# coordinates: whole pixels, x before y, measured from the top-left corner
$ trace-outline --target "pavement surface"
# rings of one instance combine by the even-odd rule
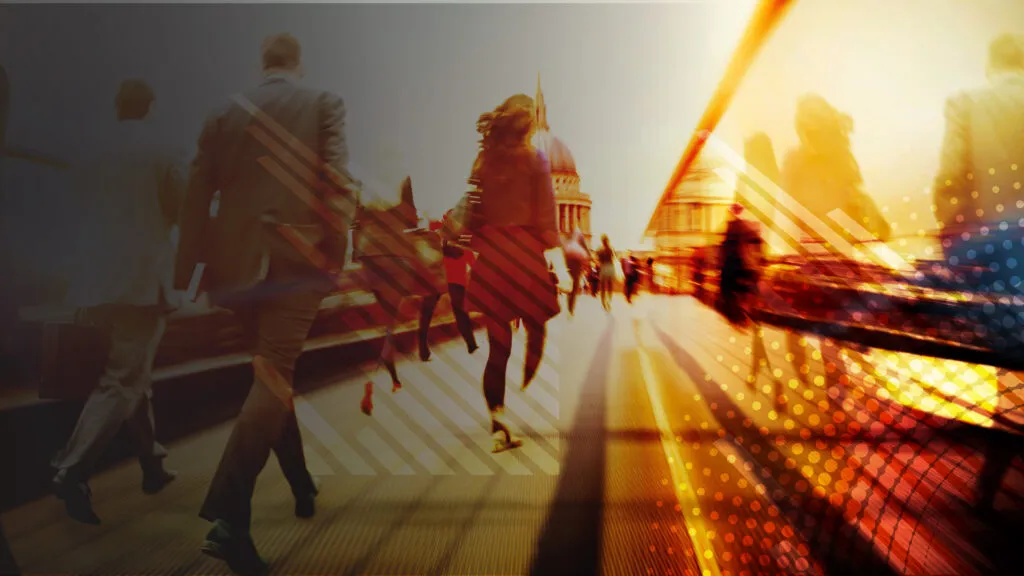
[[[288,486],[273,460],[261,476],[254,501],[254,539],[277,574],[623,574],[627,575],[856,574],[1014,574],[1013,537],[1023,527],[1024,477],[1018,460],[1007,473],[993,515],[980,515],[970,504],[986,445],[1017,441],[991,417],[1004,403],[1005,378],[991,368],[869,350],[764,328],[763,337],[768,363],[753,384],[747,379],[756,350],[755,330],[737,331],[692,298],[642,295],[630,307],[619,297],[608,314],[592,298],[582,297],[576,317],[560,316],[551,323],[548,351],[539,379],[521,391],[522,333],[509,368],[508,419],[525,446],[493,455],[480,383],[487,350],[485,335],[478,333],[481,349],[470,356],[458,340],[437,345],[429,363],[406,357],[399,367],[406,386],[394,395],[383,372],[345,373],[337,381],[302,396],[296,403],[311,471],[323,482],[314,519],[296,520]],[[101,527],[83,526],[68,519],[56,498],[41,498],[3,514],[3,530],[23,574],[222,574],[227,568],[197,550],[209,526],[196,515],[230,429],[230,421],[171,443],[168,466],[181,472],[178,480],[156,497],[141,494],[139,468],[129,461],[96,476],[91,484]],[[359,413],[362,385],[369,377],[376,383],[375,416]]]

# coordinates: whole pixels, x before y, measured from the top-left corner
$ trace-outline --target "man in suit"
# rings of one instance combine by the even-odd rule
[[[0,368],[6,373],[17,370],[16,352],[12,340],[17,317],[17,310],[16,297],[7,282],[4,287],[0,287]],[[4,171],[7,160],[6,155],[6,135],[9,115],[10,87],[9,81],[5,68],[0,64],[0,187],[5,183]],[[0,272],[6,277],[14,276],[15,269],[7,262],[7,249],[3,247],[0,251]],[[0,190],[0,210],[5,210],[7,199],[6,191]]]
[[[955,95],[947,101],[945,114],[947,125],[940,158],[940,167],[933,186],[936,218],[941,228],[945,256],[952,269],[965,271],[960,279],[961,288],[999,295],[1021,295],[1020,265],[1024,263],[1024,251],[1019,223],[1024,216],[1021,183],[1024,179],[1024,36],[1005,34],[994,40],[989,48],[988,85]],[[1003,474],[1022,446],[1011,436],[996,434],[990,443],[979,479],[977,505],[982,512],[990,511]],[[1000,302],[985,310],[972,309],[969,313],[975,323],[986,325],[993,346],[1007,353],[1020,355],[1022,330],[1017,310]],[[1019,418],[1021,406],[1001,406],[1000,411],[1009,408],[1001,417]]]
[[[9,108],[9,83],[5,68],[0,64],[0,179],[3,175],[3,165],[5,161],[6,145],[6,132]],[[0,573],[7,574],[15,574],[19,573],[5,536],[0,525]],[[7,315],[9,315],[6,304],[0,303],[0,330],[9,330]],[[7,334],[0,334],[0,344],[5,348],[0,350],[0,354],[6,354]],[[0,198],[4,198],[1,193]]]
[[[284,34],[268,38],[263,45],[262,62],[265,78],[262,84],[236,96],[208,118],[199,141],[184,202],[175,283],[181,290],[189,287],[199,263],[206,263],[201,278],[212,302],[233,311],[256,341],[254,356],[255,379],[226,447],[200,515],[214,524],[203,546],[204,553],[223,560],[238,574],[261,574],[269,568],[257,552],[250,534],[251,500],[256,480],[273,449],[296,499],[295,514],[300,517],[312,517],[317,488],[306,466],[301,438],[293,406],[293,377],[295,365],[322,300],[334,287],[333,277],[344,265],[348,234],[359,198],[347,169],[348,155],[343,131],[345,114],[343,101],[333,94],[300,86],[302,49],[294,37]],[[212,219],[209,207],[216,191],[220,193],[219,210]]]
[[[147,118],[155,98],[152,89],[140,79],[122,82],[115,101],[117,122],[79,165],[73,178],[92,212],[83,214],[84,233],[79,245],[81,269],[72,280],[66,301],[110,334],[111,342],[105,373],[87,401],[67,446],[52,460],[57,472],[53,482],[56,493],[65,503],[70,517],[86,523],[98,524],[86,482],[103,450],[124,423],[133,435],[143,471],[143,488],[148,494],[160,491],[175,475],[162,467],[166,450],[156,442],[151,401],[151,372],[155,353],[164,329],[164,317],[172,305],[171,277],[173,258],[171,231],[176,221],[184,185],[183,172],[175,154],[160,142]]]
[[[936,218],[946,240],[947,257],[954,266],[1005,260],[1000,250],[991,255],[975,249],[977,257],[968,257],[967,251],[977,247],[977,242],[963,237],[967,233],[977,236],[985,226],[992,233],[999,232],[1000,224],[1006,222],[1009,228],[1017,228],[1018,219],[1024,216],[1024,208],[1016,202],[1021,195],[1020,181],[1024,172],[1024,96],[1024,41],[1020,36],[1007,34],[999,37],[990,45],[988,70],[989,82],[987,86],[957,94],[947,101],[945,114],[947,125],[940,158],[940,167],[933,186]],[[1002,275],[986,275],[987,284],[990,289]],[[982,244],[991,243],[992,239],[985,239]]]

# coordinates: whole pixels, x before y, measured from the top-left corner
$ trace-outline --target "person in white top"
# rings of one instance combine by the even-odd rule
[[[158,141],[147,118],[155,98],[152,89],[142,80],[127,80],[122,83],[116,98],[117,122],[104,146],[98,147],[75,169],[77,186],[89,200],[89,213],[83,215],[84,232],[80,244],[82,269],[72,280],[66,302],[85,312],[84,316],[110,332],[111,344],[105,373],[86,403],[67,446],[52,460],[57,472],[52,485],[73,519],[92,524],[101,523],[91,506],[88,478],[101,454],[123,424],[133,434],[143,472],[143,491],[155,494],[176,476],[162,467],[166,451],[156,440],[151,402],[152,363],[164,329],[166,313],[180,300],[170,287],[173,259],[171,231],[176,222],[184,187],[183,167],[176,154]]]

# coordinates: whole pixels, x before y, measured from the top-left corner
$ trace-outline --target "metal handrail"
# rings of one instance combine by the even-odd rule
[[[22,147],[14,147],[8,146],[3,152],[3,156],[31,162],[35,164],[39,164],[63,170],[69,169],[71,165],[68,161],[43,152]]]

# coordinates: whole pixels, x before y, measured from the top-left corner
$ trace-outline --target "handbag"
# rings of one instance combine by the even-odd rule
[[[39,389],[39,399],[56,400],[82,400],[90,395],[105,372],[112,344],[111,332],[105,325],[91,320],[79,314],[74,320],[46,321],[42,322],[42,352]]]

